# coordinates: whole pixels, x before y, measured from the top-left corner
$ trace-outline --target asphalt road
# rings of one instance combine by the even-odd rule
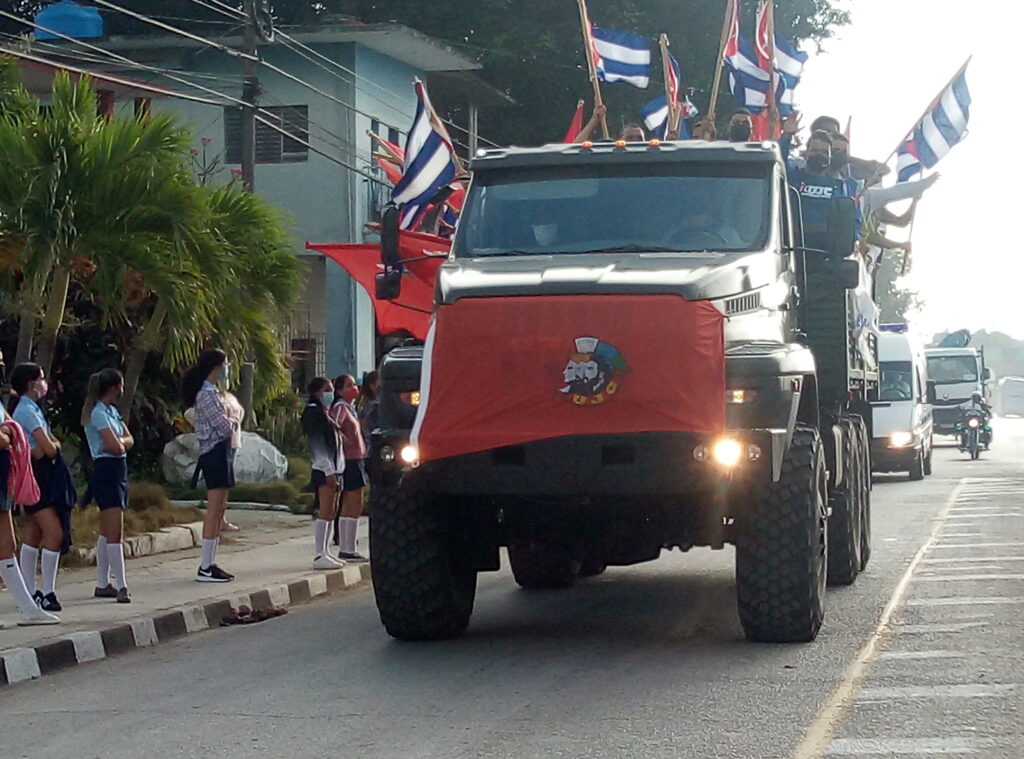
[[[1014,759],[1024,756],[1024,664],[1020,618],[1024,575],[1024,420],[997,421],[997,446],[976,463],[948,446],[935,452],[935,474],[919,484],[898,476],[882,476],[874,488],[874,552],[870,567],[853,587],[829,591],[826,625],[815,644],[755,645],[743,641],[734,605],[732,550],[675,553],[649,564],[612,570],[569,591],[530,594],[517,589],[507,572],[482,576],[473,623],[462,640],[435,644],[402,644],[390,640],[379,626],[371,593],[315,604],[260,625],[212,631],[4,690],[0,695],[0,757],[402,757],[652,757],[766,759],[957,756]]]

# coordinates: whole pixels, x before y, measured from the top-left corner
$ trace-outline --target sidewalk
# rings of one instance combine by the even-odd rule
[[[94,567],[61,572],[56,590],[64,608],[61,625],[42,627],[16,627],[17,613],[9,592],[0,592],[0,619],[6,626],[0,632],[0,684],[16,682],[60,669],[216,626],[229,606],[250,605],[253,609],[286,606],[309,601],[312,597],[365,584],[369,578],[369,565],[350,566],[338,571],[318,572],[312,569],[312,519],[307,516],[268,512],[229,511],[228,518],[243,530],[223,536],[216,561],[237,577],[234,582],[222,584],[195,583],[199,552],[198,548],[162,554],[127,561],[127,579],[133,602],[126,605],[92,597],[96,579]],[[359,545],[365,554],[367,545],[367,525],[364,517],[359,529]]]

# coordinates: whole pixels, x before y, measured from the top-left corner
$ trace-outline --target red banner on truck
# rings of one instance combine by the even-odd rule
[[[612,434],[661,431],[718,434],[725,428],[725,380],[723,315],[707,301],[690,302],[673,295],[562,295],[463,299],[437,310],[425,351],[421,404],[412,436],[422,462],[569,435]]]

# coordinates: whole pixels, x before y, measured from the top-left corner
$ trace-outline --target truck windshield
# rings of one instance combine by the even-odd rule
[[[565,166],[478,172],[461,217],[454,247],[456,257],[471,257],[616,252],[735,252],[761,249],[766,245],[770,224],[771,165],[738,165],[678,163],[665,165],[587,166]]]
[[[928,377],[937,384],[953,384],[971,382],[978,382],[977,362],[975,357],[967,355],[956,355],[954,356],[929,356],[927,359]]]
[[[888,402],[913,400],[912,362],[894,361],[896,362],[880,362],[880,383],[879,400]]]

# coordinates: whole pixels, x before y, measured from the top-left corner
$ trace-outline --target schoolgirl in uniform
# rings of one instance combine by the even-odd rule
[[[131,599],[127,588],[122,540],[123,532],[123,513],[128,505],[127,452],[133,447],[134,442],[115,405],[123,393],[124,381],[122,374],[114,369],[105,369],[91,376],[82,413],[82,422],[93,463],[89,481],[90,490],[100,510],[100,532],[96,547],[97,583],[93,596],[100,598],[115,598],[118,603],[130,603]],[[109,583],[110,573],[114,578],[114,584]]]

